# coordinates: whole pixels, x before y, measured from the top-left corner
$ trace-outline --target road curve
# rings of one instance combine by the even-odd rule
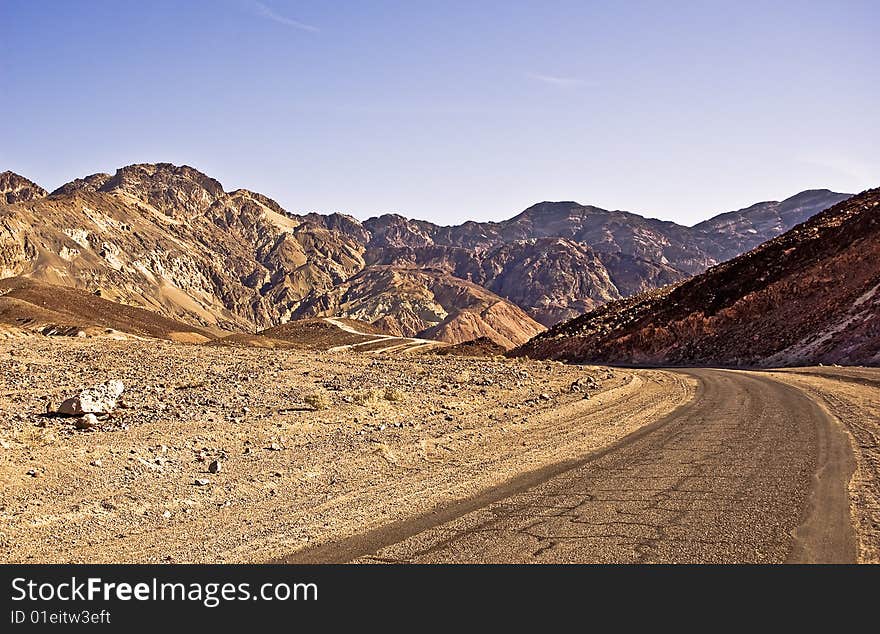
[[[499,487],[416,518],[387,525],[365,534],[299,552],[281,561],[291,563],[323,562],[526,563],[855,562],[856,540],[850,517],[847,484],[855,465],[847,435],[821,407],[801,391],[756,373],[706,369],[678,370],[697,378],[700,386],[694,399],[663,419],[582,460],[533,472]]]
[[[327,352],[339,352],[345,350],[357,350],[361,348],[366,348],[380,342],[388,342],[388,346],[370,350],[374,354],[393,352],[405,352],[409,353],[424,347],[442,345],[438,341],[416,338],[411,338],[362,332],[337,319],[328,317],[323,320],[346,332],[373,338],[368,340],[352,344],[341,345],[330,348]]]

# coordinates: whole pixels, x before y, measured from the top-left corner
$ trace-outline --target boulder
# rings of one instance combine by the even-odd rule
[[[103,384],[87,388],[78,394],[63,401],[58,409],[58,414],[77,415],[81,416],[88,413],[111,413],[116,407],[117,401],[124,390],[124,383],[119,380],[112,380]]]

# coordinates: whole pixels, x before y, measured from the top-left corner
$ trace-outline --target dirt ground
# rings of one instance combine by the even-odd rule
[[[585,455],[658,418],[691,398],[696,386],[680,375],[651,370],[614,370],[523,360],[448,357],[204,346],[154,341],[119,341],[34,337],[0,341],[0,560],[10,562],[263,562],[419,513],[498,484],[526,470]],[[73,418],[46,417],[44,413],[84,387],[118,378],[126,385],[120,410],[94,430],[76,430]],[[208,470],[214,460],[220,461],[219,473]]]

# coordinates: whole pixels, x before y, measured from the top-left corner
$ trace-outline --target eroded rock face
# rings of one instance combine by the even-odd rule
[[[366,268],[355,276],[327,292],[307,299],[293,317],[335,316],[339,315],[378,325],[388,333],[399,336],[428,338],[457,343],[486,336],[507,349],[523,343],[544,329],[519,307],[480,286],[439,270],[374,265]]]
[[[529,314],[546,326],[574,317],[621,296],[601,258],[588,246],[563,238],[539,238],[506,243],[490,252],[482,262],[482,275],[476,280],[495,293],[526,309]]]
[[[808,365],[837,363],[880,365],[880,190],[875,188],[844,201],[753,250],[678,285],[612,303],[543,333],[514,353],[535,358],[549,358],[601,363],[748,366]]]
[[[191,168],[162,164],[128,166],[112,176],[99,174],[67,183],[50,196],[0,208],[0,276],[27,276],[40,281],[70,285],[89,292],[99,292],[103,298],[152,310],[167,316],[205,326],[251,331],[283,322],[307,295],[343,281],[363,267],[363,245],[345,234],[285,213],[277,203],[262,195],[244,190],[225,193],[218,182]]]
[[[8,204],[11,204],[33,200],[46,196],[48,192],[30,180],[10,171],[5,171],[0,174],[0,202],[4,201]]]
[[[692,228],[623,211],[610,211],[573,202],[544,202],[533,206],[507,221],[482,223],[470,222],[448,228],[391,214],[369,219],[362,225],[370,232],[365,258],[368,263],[412,267],[437,268],[479,284],[520,306],[533,318],[548,326],[595,308],[605,302],[675,283],[763,243],[824,209],[850,196],[823,190],[805,191],[782,202],[767,202],[719,216]]]

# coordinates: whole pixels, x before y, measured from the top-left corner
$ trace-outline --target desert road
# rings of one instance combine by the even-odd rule
[[[781,381],[775,374],[707,369],[674,370],[693,376],[700,382],[696,397],[664,418],[579,461],[548,467],[486,492],[413,519],[393,523],[355,537],[302,551],[282,560],[287,562],[438,563],[589,563],[856,562],[858,542],[850,512],[847,485],[856,465],[847,433],[808,392]]]

